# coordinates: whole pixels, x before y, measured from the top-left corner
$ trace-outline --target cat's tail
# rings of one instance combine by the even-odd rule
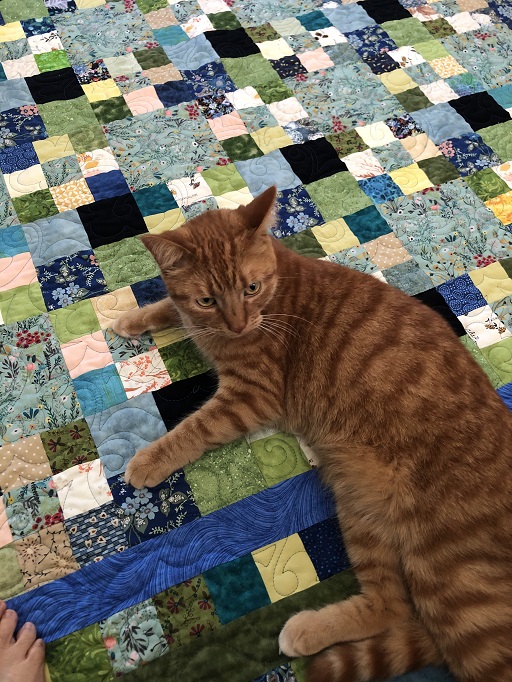
[[[357,642],[339,644],[329,648],[314,657],[309,667],[307,678],[308,682],[368,682],[376,680],[382,680],[430,665],[442,665],[442,659],[433,641],[417,621],[408,621],[371,638]]]

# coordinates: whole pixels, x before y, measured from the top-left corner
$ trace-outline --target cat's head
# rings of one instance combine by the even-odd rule
[[[223,333],[232,337],[246,334],[258,327],[262,320],[261,313],[273,297],[277,283],[276,258],[268,230],[275,221],[276,187],[271,187],[245,206],[241,206],[235,210],[221,209],[206,212],[190,220],[180,228],[155,235],[144,235],[141,239],[157,261],[169,293],[179,311],[197,327]]]

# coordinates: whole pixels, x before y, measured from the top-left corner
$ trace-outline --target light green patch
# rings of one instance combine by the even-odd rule
[[[271,486],[279,482],[309,470],[310,466],[303,455],[296,437],[290,434],[282,433],[278,433],[252,442],[251,447],[268,486]]]
[[[307,185],[306,189],[326,221],[334,220],[341,217],[354,213],[373,204],[371,200],[360,188],[354,177],[349,172],[343,171],[327,178],[322,179]]]
[[[8,599],[24,591],[25,589],[22,574],[17,559],[16,549],[12,545],[8,545],[0,549],[0,594],[2,599]]]
[[[35,55],[35,60],[40,72],[44,72],[66,68],[71,67],[65,51],[61,50],[52,50],[51,52],[47,52]]]
[[[192,377],[207,371],[210,367],[207,361],[200,353],[191,340],[186,339],[158,349],[170,377],[173,382]]]
[[[52,682],[114,682],[114,673],[110,663],[108,653],[102,638],[98,623],[83,629],[46,645],[46,660],[51,676]]]
[[[42,189],[22,196],[13,198],[13,205],[20,222],[27,223],[43,218],[55,215],[59,212],[49,189]]]
[[[95,249],[95,253],[109,289],[111,291],[130,285],[143,280],[150,279],[159,275],[160,271],[154,259],[138,238],[130,237],[115,243],[101,246]]]
[[[502,385],[512,382],[512,338],[509,337],[489,346],[479,350],[488,362],[492,369],[499,378]]]
[[[199,460],[185,467],[185,474],[201,514],[207,514],[265,489],[267,486],[249,445],[244,438],[202,455]]]
[[[85,95],[69,100],[59,100],[37,105],[38,109],[44,123],[49,136],[59,135],[76,132],[98,124],[98,122],[90,105]]]
[[[202,172],[203,177],[209,186],[214,196],[219,196],[225,193],[242,189],[247,185],[240,174],[234,164],[229,164],[225,166],[215,166]]]
[[[65,343],[86,334],[90,334],[100,330],[100,325],[94,310],[91,300],[87,299],[78,302],[64,308],[58,309],[49,313],[51,321],[58,339],[61,343]]]
[[[2,0],[1,10],[3,18],[6,23],[22,20],[30,19],[35,17],[40,18],[48,16],[48,11],[43,1],[44,0]]]
[[[0,292],[0,311],[4,323],[7,324],[25,319],[42,313],[46,313],[46,307],[42,295],[40,286],[38,282],[33,283]]]
[[[383,30],[387,32],[391,39],[399,46],[411,46],[424,41],[434,40],[431,34],[418,19],[412,17],[403,19],[385,22],[381,26]]]

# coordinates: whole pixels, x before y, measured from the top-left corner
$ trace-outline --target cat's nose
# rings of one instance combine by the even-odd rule
[[[232,320],[228,324],[228,329],[233,332],[239,334],[243,332],[247,326],[245,322]]]

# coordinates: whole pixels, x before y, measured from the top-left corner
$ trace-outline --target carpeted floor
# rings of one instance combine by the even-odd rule
[[[0,322],[0,593],[25,619],[33,620],[48,644],[48,667],[52,682],[106,682],[126,673],[128,680],[195,682],[304,681],[304,661],[290,662],[277,653],[277,632],[290,613],[351,595],[357,588],[344,551],[329,495],[320,487],[312,453],[293,436],[266,432],[211,453],[153,490],[134,491],[121,476],[135,450],[163,434],[215,390],[215,376],[186,340],[172,330],[133,342],[116,337],[110,325],[122,312],[161,298],[164,292],[158,269],[136,235],[174,228],[201,210],[244,204],[273,182],[279,186],[279,222],[274,235],[302,253],[364,270],[422,300],[445,316],[506,401],[512,400],[512,5],[505,0],[367,0],[346,5],[336,0],[0,0]],[[404,677],[403,682],[443,682],[446,673],[431,670]]]

